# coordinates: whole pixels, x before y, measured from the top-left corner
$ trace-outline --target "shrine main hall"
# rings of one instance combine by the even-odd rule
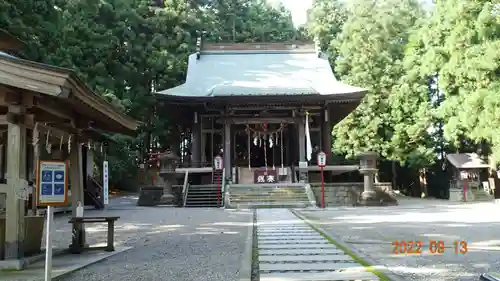
[[[316,154],[323,150],[327,155],[327,182],[336,174],[359,170],[359,165],[341,165],[331,156],[332,128],[355,109],[365,95],[364,89],[341,83],[335,78],[326,55],[315,44],[301,43],[220,43],[215,44],[204,42],[199,38],[197,52],[189,56],[185,83],[176,87],[157,92],[157,111],[175,121],[181,130],[179,174],[189,173],[195,184],[210,184],[215,182],[213,164],[215,157],[219,156],[223,158],[224,184],[233,186],[245,184],[281,183],[286,184],[317,182]]]

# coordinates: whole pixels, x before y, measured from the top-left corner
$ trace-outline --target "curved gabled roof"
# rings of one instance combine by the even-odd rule
[[[274,50],[255,48],[251,50],[239,47],[228,50],[224,48],[218,49],[211,47],[213,49],[189,56],[188,68],[185,83],[179,86],[158,92],[159,97],[165,96],[193,98],[227,97],[243,96],[247,97],[262,96],[316,96],[322,96],[326,99],[347,99],[360,100],[364,95],[364,89],[347,85],[337,81],[326,58],[320,55],[313,49],[306,49],[302,48]]]

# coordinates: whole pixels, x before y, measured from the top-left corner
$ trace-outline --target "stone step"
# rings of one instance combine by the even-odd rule
[[[212,196],[188,196],[186,199],[186,201],[201,201],[205,200],[206,201],[210,201],[217,200],[217,194],[216,194]]]
[[[308,197],[306,196],[273,196],[263,197],[265,196],[259,197],[253,197],[249,196],[245,197],[235,196],[231,196],[230,198],[232,202],[239,202],[243,201],[256,202],[267,202],[265,201],[274,202],[279,201],[300,202],[305,201],[303,202],[308,202]]]
[[[257,203],[241,203],[235,204],[236,208],[243,209],[257,209],[264,208],[262,209],[273,208],[305,208],[311,205],[308,203],[299,203],[295,202],[291,203],[285,203],[279,202],[277,203],[261,203],[263,204]]]
[[[284,244],[288,244],[292,245],[289,247],[293,247],[297,244],[329,244],[329,242],[325,239],[302,239],[290,240],[277,239],[273,240],[259,240],[259,245],[267,245]]]
[[[284,244],[262,244],[264,245],[259,245],[259,251],[262,249],[336,249],[335,245],[329,244],[296,244],[291,247],[290,245]]]
[[[256,189],[253,190],[249,189],[242,190],[236,189],[229,189],[232,194],[254,194],[258,195],[277,194],[305,194],[305,189],[289,190],[276,190]]]
[[[377,276],[372,273],[364,271],[342,272],[329,271],[327,272],[314,272],[292,273],[260,273],[260,281],[276,281],[280,280],[293,281],[344,281],[348,280],[365,281],[372,281],[379,280]]]
[[[218,191],[208,191],[210,192],[206,191],[201,192],[199,191],[188,191],[188,196],[193,195],[217,195]]]
[[[272,241],[278,239],[288,240],[303,239],[305,238],[310,239],[324,239],[320,234],[316,233],[316,234],[312,233],[292,234],[283,235],[279,236],[277,235],[271,235],[267,234],[264,232],[259,232],[259,235],[258,240],[261,241],[268,241],[268,240]]]
[[[233,190],[235,193],[242,194],[250,193],[259,194],[280,193],[278,194],[285,193],[291,193],[293,194],[298,193],[302,193],[306,192],[304,188],[291,190],[285,189],[286,190],[280,189],[274,189],[268,188],[270,189],[249,189],[241,190],[237,189]]]
[[[249,189],[251,188],[246,189],[242,189],[236,188],[232,189],[230,186],[229,189],[231,193],[238,194],[244,194],[251,193],[258,194],[279,193],[304,193],[305,189],[304,188],[290,189],[270,188],[259,188]]]
[[[258,226],[259,229],[267,229],[271,230],[282,229],[291,229],[289,228],[296,229],[298,228],[312,230],[308,225],[302,224],[298,224],[290,223],[286,221],[262,221]],[[278,220],[281,218],[275,218]],[[297,220],[297,217],[293,219]]]
[[[232,197],[232,196],[228,198],[230,198],[231,202],[236,202],[234,203],[243,202],[257,202],[255,203],[264,202],[304,202],[309,203],[309,201],[307,197],[271,197],[253,198],[249,197],[245,198],[237,197]]]
[[[296,237],[317,237],[318,233],[313,230],[304,230],[298,229],[300,230],[287,230],[282,232],[264,231],[258,231],[259,236],[259,240],[260,238],[264,239],[268,239],[273,238],[271,239],[281,238],[285,239],[285,237],[292,239]]]
[[[306,249],[308,248],[302,249],[260,249],[259,252],[259,257],[261,256],[274,255],[298,255],[302,256],[309,255],[325,255],[340,254],[344,254],[344,252],[338,248],[332,247],[333,248],[311,249]]]
[[[262,271],[295,271],[299,272],[310,271],[322,271],[343,270],[347,269],[363,271],[365,269],[362,265],[352,262],[341,262],[319,263],[311,263],[303,262],[301,263],[279,263],[273,264],[263,263],[259,263],[259,269],[262,273]]]
[[[380,280],[377,276],[366,271],[365,267],[358,263],[354,259],[332,244],[313,229],[295,216],[288,210],[257,210],[257,236],[258,244],[259,280],[272,281],[282,280],[293,281],[373,281]]]
[[[290,262],[290,263],[303,261],[312,262],[329,262],[327,261],[337,262],[354,261],[350,256],[344,254],[342,255],[337,255],[289,255],[269,256],[265,256],[259,255],[259,262],[266,262],[271,263],[282,262],[287,263],[285,262]]]

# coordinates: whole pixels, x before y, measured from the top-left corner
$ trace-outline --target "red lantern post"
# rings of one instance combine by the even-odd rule
[[[321,204],[321,208],[325,208],[325,192],[324,173],[324,168],[326,165],[326,154],[323,152],[319,152],[317,156],[317,162],[321,172],[321,191],[322,197],[321,195],[322,200]]]
[[[218,186],[217,191],[217,195],[218,205],[221,206],[221,175],[220,171],[222,171],[223,167],[223,161],[222,157],[218,156],[214,158],[214,170],[219,173],[216,174],[218,174],[217,181]]]

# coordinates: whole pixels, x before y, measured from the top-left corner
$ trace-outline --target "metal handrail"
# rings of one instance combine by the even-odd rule
[[[183,188],[182,192],[183,198],[183,207],[185,207],[187,199],[188,189],[189,189],[188,178],[189,172],[190,171],[186,170],[183,184]]]

